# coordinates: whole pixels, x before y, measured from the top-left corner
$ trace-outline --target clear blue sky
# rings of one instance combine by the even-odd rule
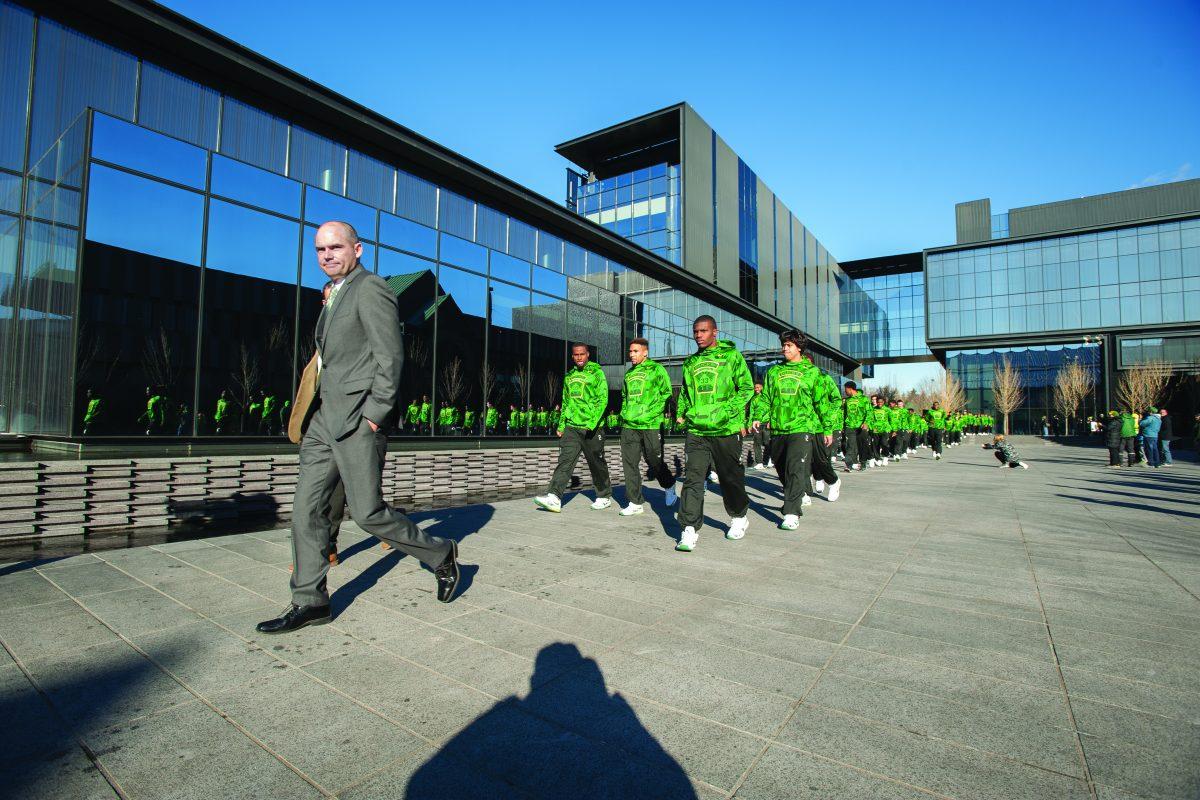
[[[953,242],[953,203],[989,196],[995,210],[1200,176],[1200,2],[1193,0],[1129,2],[869,3],[650,3],[615,0],[602,3],[441,3],[167,0],[171,8],[561,203],[566,162],[551,150],[558,142],[681,100],[689,101],[841,261],[897,253]]]

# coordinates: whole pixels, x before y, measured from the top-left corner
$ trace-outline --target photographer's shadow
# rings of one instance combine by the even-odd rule
[[[450,797],[506,797],[516,795],[550,799],[657,798],[664,800],[694,800],[698,797],[682,767],[643,726],[632,708],[619,693],[609,693],[597,662],[583,657],[574,644],[554,643],[538,652],[529,693],[524,699],[512,696],[500,701],[454,737],[412,775],[404,795],[410,800]]]

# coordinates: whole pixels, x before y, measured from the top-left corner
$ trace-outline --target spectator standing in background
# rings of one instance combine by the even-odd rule
[[[1161,419],[1156,408],[1151,407],[1148,412],[1139,422],[1139,432],[1143,442],[1147,465],[1156,469],[1159,465],[1159,434],[1161,426]]]
[[[1165,467],[1169,467],[1173,464],[1170,442],[1175,439],[1173,432],[1173,419],[1165,407],[1159,411],[1160,420],[1159,441],[1161,460],[1161,466]]]

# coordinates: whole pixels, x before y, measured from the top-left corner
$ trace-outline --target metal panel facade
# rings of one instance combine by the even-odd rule
[[[738,294],[739,229],[738,222],[738,156],[718,135],[716,141],[717,163],[717,257],[716,274],[718,286],[734,294]]]
[[[774,274],[776,267],[774,243],[774,211],[776,198],[760,178],[756,182],[758,216],[757,221],[758,251],[758,304],[762,309],[772,310],[774,306],[775,280]]]
[[[991,238],[991,203],[989,198],[955,204],[956,226],[956,241],[960,244],[964,243],[985,241]]]
[[[713,193],[712,129],[689,107],[685,106],[682,113],[683,215],[683,267],[704,280],[713,281],[717,274],[713,259],[712,239],[713,235],[712,209]],[[736,281],[733,290],[736,294]]]
[[[1070,200],[1012,209],[1008,212],[1010,237],[1026,236],[1080,228],[1088,228],[1200,211],[1200,178]]]

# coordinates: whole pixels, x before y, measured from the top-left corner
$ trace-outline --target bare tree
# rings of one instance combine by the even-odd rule
[[[408,340],[407,347],[407,356],[414,366],[421,368],[426,367],[429,363],[431,353],[428,343],[424,338],[415,334]]]
[[[1014,367],[1008,357],[1004,357],[1001,364],[995,367],[992,385],[994,399],[997,409],[1003,416],[1003,431],[1006,436],[1009,432],[1009,415],[1023,404],[1025,397],[1024,383],[1020,371]]]
[[[514,371],[514,375],[519,394],[517,406],[522,409],[528,402],[530,383],[530,375],[526,364],[519,364]]]
[[[966,392],[961,383],[952,373],[946,371],[938,386],[938,390],[934,398],[938,401],[942,409],[948,414],[957,413],[966,409],[967,401]]]
[[[1173,368],[1161,359],[1155,359],[1133,367],[1121,373],[1116,390],[1117,401],[1123,409],[1130,412],[1144,413],[1151,407],[1159,405],[1165,395],[1168,383],[1173,374]]]
[[[1077,360],[1070,360],[1061,367],[1056,375],[1053,396],[1055,407],[1067,422],[1067,431],[1073,431],[1073,418],[1077,415],[1079,407],[1094,390],[1095,381],[1092,371]]]
[[[261,373],[257,357],[243,343],[240,347],[240,356],[238,369],[231,373],[231,384],[233,388],[233,400],[240,407],[240,417],[243,433],[247,410],[258,388]]]
[[[553,406],[561,394],[562,384],[561,376],[555,372],[551,371],[547,371],[544,375],[542,388],[546,397],[547,405]]]
[[[481,370],[479,378],[481,391],[485,403],[493,401],[493,393],[497,382],[495,369],[489,364]]]
[[[868,394],[881,396],[886,404],[903,397],[903,393],[896,387],[889,384],[879,384],[870,390]]]
[[[169,394],[175,383],[175,370],[174,355],[168,335],[164,328],[160,327],[157,335],[151,334],[147,336],[143,348],[142,364],[144,373],[150,385],[163,387]]]
[[[456,356],[443,367],[440,382],[442,394],[452,407],[457,407],[459,398],[464,394],[466,387],[463,362],[460,357]]]

